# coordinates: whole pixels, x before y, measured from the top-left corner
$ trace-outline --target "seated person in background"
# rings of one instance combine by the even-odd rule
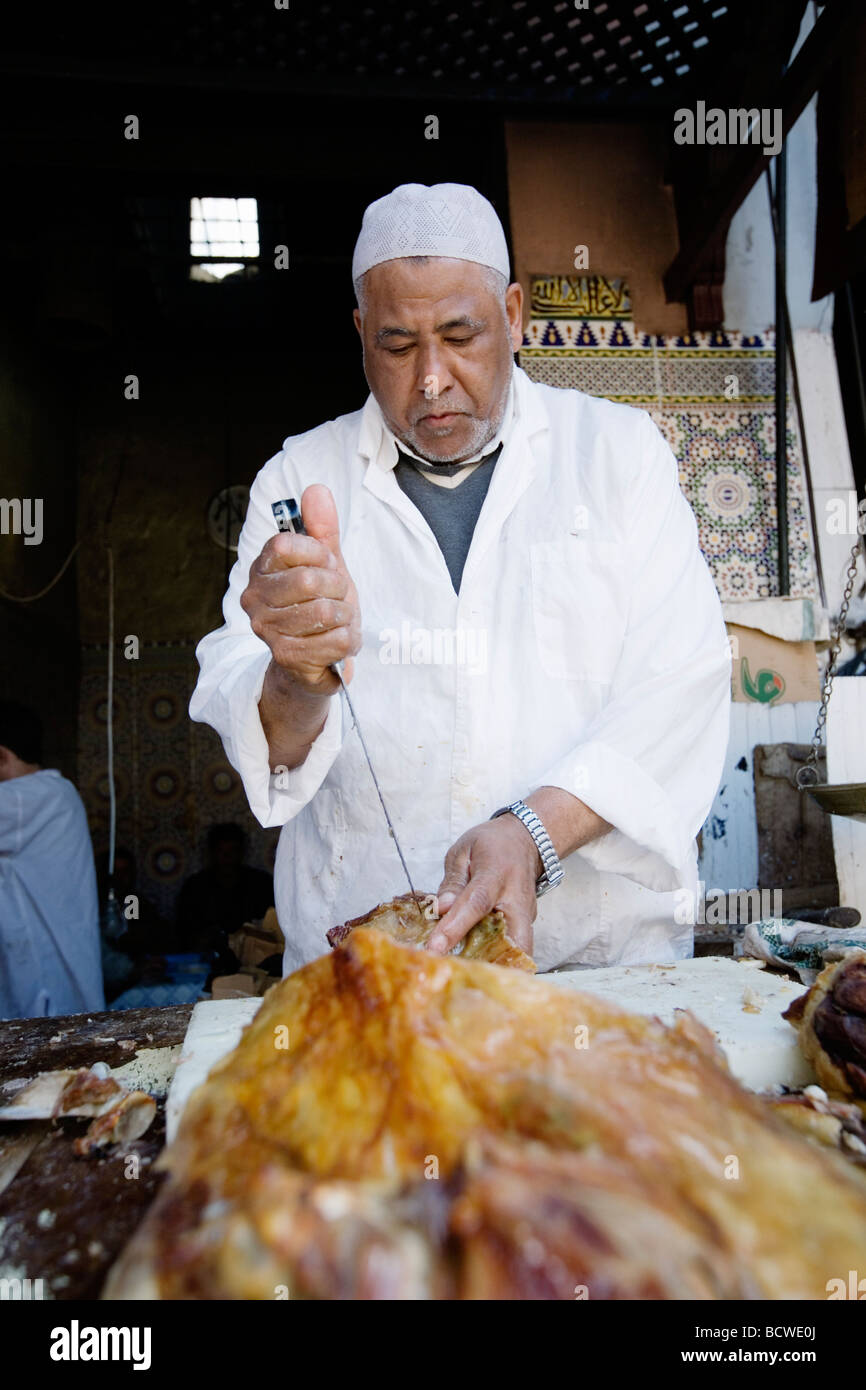
[[[111,1001],[126,989],[138,984],[156,983],[166,976],[165,956],[176,949],[173,929],[161,916],[153,904],[136,887],[136,861],[130,850],[118,845],[115,850],[113,879],[108,878],[109,853],[104,850],[97,858],[103,973],[107,1000]],[[109,885],[113,885],[115,908],[109,912]]]
[[[244,865],[245,836],[241,827],[234,822],[212,826],[207,835],[207,867],[189,878],[180,890],[176,919],[179,950],[197,951],[214,956],[214,974],[234,973],[240,964],[228,945],[228,937],[247,922],[261,919],[269,907],[274,905],[273,879],[271,875]]]
[[[18,704],[0,700],[0,1018],[58,1015],[100,1010],[105,1007],[101,966],[96,877],[86,813],[76,788],[55,769],[42,768],[42,729],[38,715]]]

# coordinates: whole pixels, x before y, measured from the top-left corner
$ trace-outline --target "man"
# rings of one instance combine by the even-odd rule
[[[674,959],[692,953],[692,931],[674,898],[696,891],[695,838],[714,796],[727,742],[730,660],[719,604],[670,450],[645,411],[532,383],[512,361],[522,336],[522,287],[510,282],[506,240],[493,207],[474,189],[460,185],[403,185],[367,208],[354,256],[355,314],[371,395],[362,409],[288,440],[255,480],[224,607],[225,625],[197,648],[201,671],[190,714],[215,726],[262,825],[283,825],[276,862],[276,906],[287,941],[287,971],[325,950],[325,931],[407,887],[331,664],[344,659],[355,706],[415,887],[438,892],[441,920],[430,949],[448,951],[492,907],[505,910],[514,939],[533,953],[539,967]],[[276,534],[271,503],[300,497],[307,535]]]
[[[0,700],[0,1018],[70,1014],[105,1009],[100,959],[99,920],[95,868],[85,809],[74,786],[56,770],[42,768],[42,729],[37,715],[14,702]]]
[[[177,934],[182,950],[214,953],[216,973],[233,973],[241,964],[228,945],[228,938],[247,922],[262,919],[275,900],[272,875],[244,864],[245,833],[237,823],[224,823],[210,827],[207,837],[207,863],[205,868],[187,879],[180,891],[177,910]]]

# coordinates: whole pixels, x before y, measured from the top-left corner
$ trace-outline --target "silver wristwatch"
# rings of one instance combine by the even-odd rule
[[[540,818],[521,799],[496,811],[490,818],[491,820],[510,812],[520,820],[533,838],[543,865],[543,871],[536,883],[536,896],[539,897],[560,883],[564,877],[564,871],[553,845]]]

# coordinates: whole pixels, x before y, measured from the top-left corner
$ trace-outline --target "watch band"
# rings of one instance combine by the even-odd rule
[[[561,882],[564,877],[564,871],[552,842],[542,822],[535,812],[520,799],[492,813],[491,820],[510,812],[520,820],[533,838],[543,865],[543,871],[536,883],[536,897],[541,896]]]

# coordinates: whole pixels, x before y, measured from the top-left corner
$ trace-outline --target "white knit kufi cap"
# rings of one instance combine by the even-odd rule
[[[492,204],[472,186],[449,183],[434,185],[404,184],[366,207],[353,257],[352,276],[354,282],[373,266],[392,259],[415,256],[437,256],[472,261],[495,269],[509,279],[509,257],[503,228]]]

